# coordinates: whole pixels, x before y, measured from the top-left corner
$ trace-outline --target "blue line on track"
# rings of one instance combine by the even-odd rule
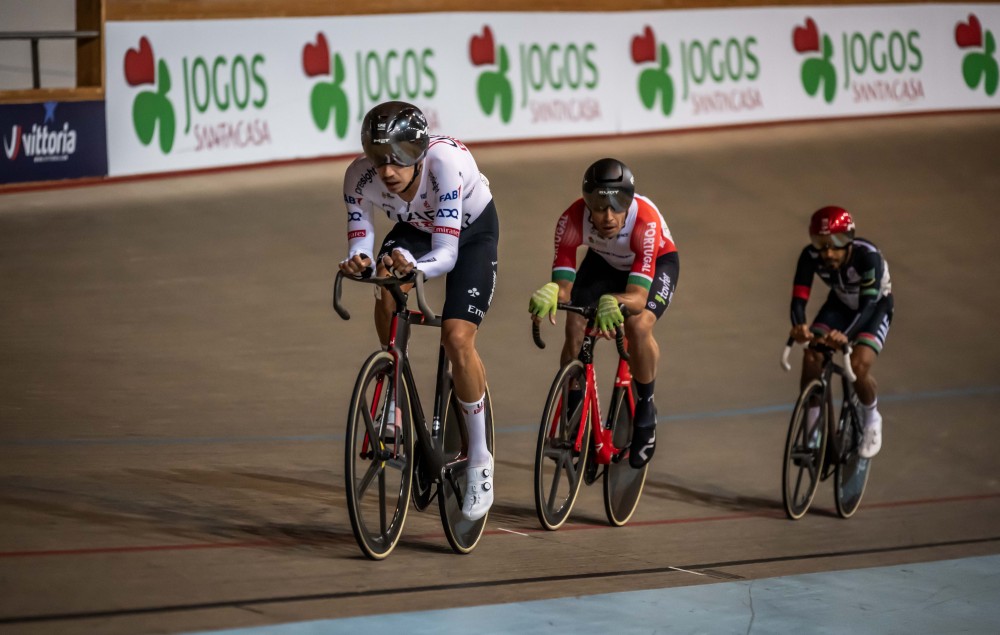
[[[330,434],[326,435],[202,437],[176,438],[163,437],[110,438],[30,439],[16,439],[0,440],[0,447],[127,445],[186,445],[289,443],[343,441],[344,434]],[[658,422],[675,422],[757,415],[791,411],[794,403],[678,414],[659,417]],[[924,400],[987,396],[1000,394],[1000,386],[975,387],[878,396],[881,403],[907,402]],[[536,430],[537,423],[505,427],[497,431],[501,434],[509,434]]]

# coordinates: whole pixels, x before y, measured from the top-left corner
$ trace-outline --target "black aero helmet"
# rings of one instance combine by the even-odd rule
[[[413,166],[424,156],[429,142],[427,121],[422,112],[414,105],[400,101],[391,101],[377,105],[365,115],[362,125],[361,139],[365,155],[377,166],[392,164],[403,166]]]
[[[584,201],[590,210],[598,210],[610,207],[616,212],[627,211],[633,200],[635,191],[633,174],[625,164],[613,158],[603,158],[592,164],[585,172],[582,188]]]

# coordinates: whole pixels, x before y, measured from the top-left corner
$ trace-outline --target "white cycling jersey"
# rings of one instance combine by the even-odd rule
[[[474,223],[492,199],[488,180],[480,172],[471,152],[457,139],[432,134],[420,173],[417,194],[411,202],[407,202],[387,189],[369,159],[363,155],[354,160],[345,173],[344,196],[348,218],[349,258],[359,254],[375,256],[374,212],[382,209],[389,219],[407,223],[432,235],[430,251],[416,260],[416,266],[429,278],[448,273],[455,266],[461,230]]]

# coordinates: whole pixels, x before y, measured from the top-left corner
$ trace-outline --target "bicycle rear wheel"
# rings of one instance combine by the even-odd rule
[[[612,461],[606,468],[604,478],[604,502],[606,515],[611,525],[620,527],[626,524],[635,512],[641,495],[648,470],[649,463],[638,469],[632,468],[629,464],[624,449],[630,445],[634,413],[629,406],[628,394],[624,388],[618,388],[615,393],[611,406],[613,426],[612,437],[615,448],[622,450],[613,457]]]
[[[823,383],[818,380],[813,380],[803,390],[793,411],[787,435],[784,453],[783,474],[783,503],[788,518],[796,520],[802,517],[808,509],[815,495],[821,478],[827,443],[827,421],[830,414],[829,404],[824,401],[825,391]],[[810,406],[821,406],[820,415],[813,429],[807,431],[807,421],[808,411]]]
[[[446,537],[453,550],[460,554],[468,554],[476,547],[484,532],[489,513],[475,521],[469,521],[461,514],[466,488],[466,476],[464,468],[453,472],[451,479],[442,478],[438,491],[439,505],[442,522]],[[446,462],[467,455],[467,439],[460,405],[454,394],[453,386],[449,386],[446,397],[441,430],[442,452]],[[496,454],[494,439],[495,433],[490,391],[487,385],[485,393],[485,410],[487,446],[493,456],[495,466]]]
[[[411,494],[412,481],[413,429],[406,386],[395,401],[402,419],[394,425],[387,419],[388,404],[393,392],[394,360],[390,353],[380,351],[371,355],[360,370],[351,399],[346,432],[345,473],[348,510],[354,536],[365,556],[380,561],[392,552],[401,535]]]
[[[540,522],[545,529],[556,530],[565,523],[572,509],[584,478],[584,469],[591,443],[590,419],[589,412],[583,412],[583,399],[572,405],[572,411],[568,412],[570,387],[578,387],[583,393],[586,385],[584,365],[578,360],[574,360],[561,368],[552,383],[542,415],[537,444],[534,471],[535,508]],[[574,445],[583,427],[582,443],[578,452]]]
[[[845,399],[842,405],[838,425],[838,432],[843,446],[841,455],[835,469],[835,497],[837,513],[842,518],[850,518],[857,510],[864,494],[870,473],[871,460],[859,456],[858,452],[863,436],[863,429],[857,404],[851,399]]]

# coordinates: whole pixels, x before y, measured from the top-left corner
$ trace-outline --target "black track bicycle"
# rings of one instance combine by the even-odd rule
[[[595,307],[581,307],[559,302],[557,309],[578,314],[588,320],[579,356],[559,369],[551,385],[542,414],[538,436],[534,469],[535,506],[539,521],[545,529],[556,530],[567,521],[583,482],[590,485],[603,475],[605,512],[611,526],[624,526],[637,508],[648,470],[648,464],[639,469],[632,468],[627,460],[635,411],[635,401],[624,336],[621,327],[617,328],[616,341],[619,359],[607,415],[603,422],[594,368],[594,348],[597,338],[594,327]],[[537,347],[544,348],[545,344],[540,336],[539,323],[532,324],[532,336]]]
[[[386,277],[355,278],[338,273],[334,287],[333,307],[345,321],[351,316],[341,303],[342,280],[377,285],[395,300],[387,350],[374,351],[362,365],[354,387],[348,413],[345,452],[345,473],[348,508],[353,534],[365,556],[378,561],[387,557],[399,542],[410,501],[418,511],[424,511],[437,496],[442,524],[448,541],[455,553],[470,554],[483,535],[488,515],[474,521],[466,520],[461,513],[466,486],[468,435],[459,404],[454,392],[450,368],[443,345],[439,349],[433,408],[428,419],[422,406],[407,353],[411,325],[440,327],[443,321],[425,304],[423,274],[416,271],[406,278]],[[485,399],[488,450],[495,456],[493,414],[488,387]],[[408,293],[401,288],[413,282],[420,311],[407,309]]]
[[[840,517],[849,518],[857,511],[866,488],[871,469],[871,459],[862,458],[858,452],[864,434],[859,401],[853,386],[856,379],[850,364],[851,346],[844,347],[844,363],[835,361],[835,349],[814,343],[810,347],[824,354],[821,374],[802,389],[792,414],[785,445],[783,467],[783,502],[787,517],[796,521],[808,511],[820,483],[833,475],[836,510]],[[788,358],[794,342],[789,338],[780,361],[787,372],[791,368]],[[819,416],[812,428],[808,426],[808,411],[814,407],[819,407]]]

